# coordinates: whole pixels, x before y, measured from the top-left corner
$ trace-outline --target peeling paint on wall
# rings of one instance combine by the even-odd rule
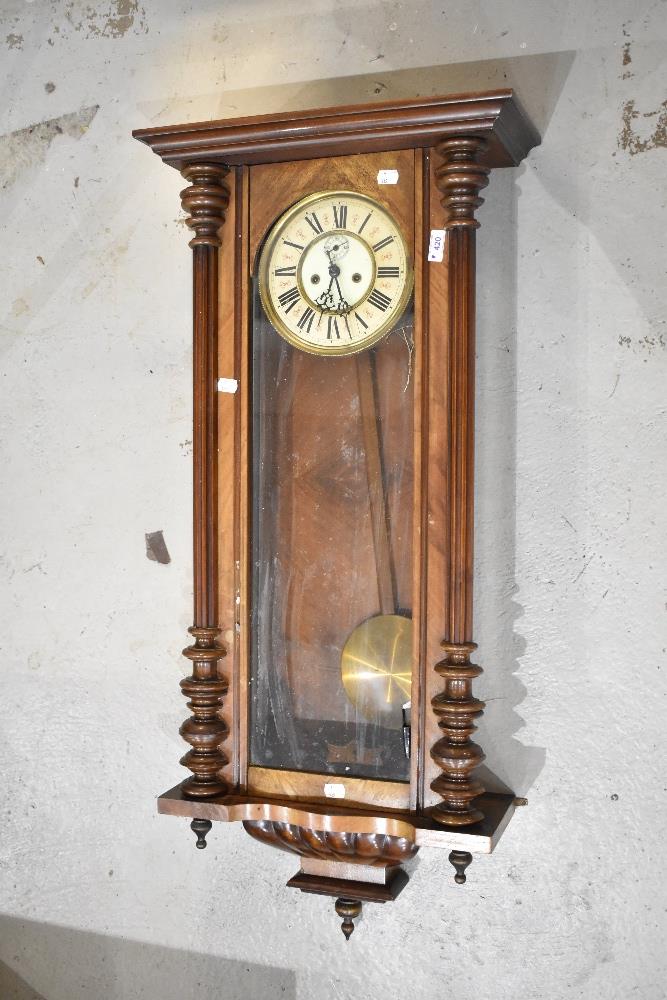
[[[67,4],[65,14],[75,31],[83,31],[87,37],[100,37],[121,38],[132,29],[136,33],[147,33],[148,29],[145,17],[145,8],[139,8],[138,0],[113,0],[110,9],[105,12],[98,11],[88,5],[83,6],[78,3],[71,2]]]
[[[624,69],[621,79],[628,79],[634,76],[633,71],[625,68],[631,65],[632,61],[631,50],[631,41],[629,33],[627,30],[627,24],[624,24],[622,29],[624,38],[627,39],[624,43],[622,49],[622,65]]]
[[[8,49],[23,49],[23,35],[10,33],[6,37],[6,43]]]
[[[78,140],[89,126],[99,110],[99,105],[89,107],[85,107],[76,112],[40,122],[22,129],[0,136],[0,184],[4,189],[12,185],[24,170],[44,162],[49,147],[57,136],[65,135]]]
[[[171,559],[164,538],[162,530],[145,534],[146,554],[148,559],[163,564],[171,563]]]
[[[636,110],[634,100],[627,100],[623,106],[622,119],[622,127],[618,141],[619,147],[633,155],[646,152],[659,147],[667,147],[667,100],[663,102],[656,111],[642,113]],[[636,131],[635,124],[640,119],[650,119],[658,117],[652,132],[644,138]]]
[[[635,338],[633,347],[633,338],[627,335],[620,335],[618,339],[619,345],[633,350],[633,354],[642,351],[650,355],[660,350],[664,350],[667,346],[667,342],[661,333],[656,336],[652,336],[646,335],[641,338]]]

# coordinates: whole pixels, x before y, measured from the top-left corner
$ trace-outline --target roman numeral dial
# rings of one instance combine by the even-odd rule
[[[398,223],[381,203],[366,195],[348,191],[330,191],[306,197],[286,211],[266,234],[259,260],[258,283],[259,293],[269,325],[267,335],[272,335],[271,327],[294,347],[310,353],[325,355],[351,354],[369,348],[396,326],[410,298],[413,278],[409,251]]]

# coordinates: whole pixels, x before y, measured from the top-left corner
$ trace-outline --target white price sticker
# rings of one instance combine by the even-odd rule
[[[395,169],[382,169],[378,171],[377,182],[379,185],[390,184],[392,185],[397,183],[399,178],[399,172]]]
[[[345,786],[341,783],[325,783],[324,788],[325,796],[329,798],[345,798]]]
[[[430,231],[430,238],[428,254],[428,262],[442,262],[444,250],[445,230],[434,230]]]
[[[217,380],[217,388],[219,392],[235,394],[238,388],[238,382],[236,379],[222,377]]]

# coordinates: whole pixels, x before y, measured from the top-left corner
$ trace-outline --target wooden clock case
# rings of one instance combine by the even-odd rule
[[[491,853],[515,809],[513,795],[486,792],[474,775],[485,754],[471,739],[484,706],[471,689],[482,668],[473,663],[474,348],[476,212],[491,169],[517,166],[540,139],[510,90],[491,92],[145,129],[133,133],[189,182],[180,196],[193,237],[194,423],[194,640],[184,651],[193,673],[180,683],[192,714],[179,730],[190,747],[182,762],[193,775],[159,798],[159,812],[189,818],[200,848],[214,821],[239,821],[253,838],[300,856],[302,868],[288,884],[302,890],[334,896],[347,938],[364,901],[391,901],[408,881],[402,865],[424,846],[448,849],[460,883],[474,852]],[[414,631],[412,687],[413,717],[409,783],[337,777],[346,797],[326,798],[322,773],[253,766],[249,758],[249,698],[252,397],[250,285],[261,240],[277,216],[304,195],[326,189],[354,190],[377,197],[391,210],[408,239],[414,259],[413,433],[411,506],[412,564],[403,571],[402,587],[410,593]],[[443,262],[427,262],[430,231],[446,230]],[[376,174],[396,168],[405,183],[379,187]],[[230,380],[235,392],[218,392],[220,378]]]

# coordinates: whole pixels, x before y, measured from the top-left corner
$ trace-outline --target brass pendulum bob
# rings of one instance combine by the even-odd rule
[[[379,721],[387,727],[400,729],[404,721],[398,707],[410,700],[412,660],[412,619],[397,613],[396,577],[392,561],[389,527],[389,515],[384,481],[379,426],[379,413],[374,358],[370,351],[356,356],[359,395],[366,459],[366,464],[380,613],[368,619],[355,628],[346,641],[341,658],[342,681],[347,695],[369,721]]]

